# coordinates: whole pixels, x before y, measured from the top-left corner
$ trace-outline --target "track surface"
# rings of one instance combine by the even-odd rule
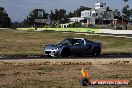
[[[44,55],[0,55],[0,60],[4,60],[8,59],[6,60],[11,59],[59,59],[61,58],[48,57]],[[112,59],[117,58],[132,58],[132,54],[103,54],[98,57],[93,57],[89,56],[79,57],[73,56],[65,58],[60,57],[62,58],[60,59],[78,59],[82,58],[87,59],[97,58],[101,59],[102,58],[107,58],[107,59],[111,58],[109,59],[114,58]]]

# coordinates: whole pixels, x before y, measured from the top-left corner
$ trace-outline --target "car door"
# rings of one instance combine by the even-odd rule
[[[75,54],[84,54],[86,50],[86,46],[84,45],[84,41],[80,39],[79,38],[73,46],[73,50]]]
[[[69,48],[70,46],[71,54],[75,54],[78,53],[79,47],[76,45],[70,45]]]
[[[84,44],[84,41],[79,41],[79,45],[77,45],[77,53],[80,54],[86,54],[91,53],[92,47],[91,43],[90,42],[86,43],[86,41]]]
[[[86,52],[85,50],[86,54],[88,54],[92,52],[92,45],[90,41],[87,41],[85,47]]]

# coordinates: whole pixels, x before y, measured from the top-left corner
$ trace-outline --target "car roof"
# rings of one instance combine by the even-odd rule
[[[84,38],[65,38],[68,39],[83,39],[84,41]]]
[[[73,38],[76,39],[80,39],[84,40],[84,38]]]

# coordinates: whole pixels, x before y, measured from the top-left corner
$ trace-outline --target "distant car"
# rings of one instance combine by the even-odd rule
[[[83,38],[67,38],[65,39],[61,42],[57,44],[52,44],[46,45],[43,49],[43,51],[46,56],[59,57],[66,57],[74,55],[80,56],[85,55],[99,56],[101,52],[101,43],[97,43]]]

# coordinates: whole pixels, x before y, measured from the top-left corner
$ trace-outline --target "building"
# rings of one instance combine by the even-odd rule
[[[112,19],[113,21],[114,17],[113,11],[108,9],[106,5],[107,4],[102,2],[99,2],[95,3],[95,8],[94,8],[90,10],[86,10],[81,12],[81,17],[76,19],[74,18],[70,18],[70,19],[72,22],[76,20],[78,20],[78,22],[82,22],[83,25],[88,25],[86,26],[90,25],[103,24],[109,24],[111,21]],[[80,20],[83,19],[85,20]]]
[[[77,17],[69,18],[70,20],[70,22],[81,22],[81,24],[87,27],[90,25],[105,24],[110,24],[114,19],[114,12],[107,7],[106,5],[107,4],[102,2],[99,2],[95,3],[95,8],[94,8],[90,10],[85,10],[81,12],[81,17]],[[61,25],[64,27],[63,25],[66,25],[64,24]]]

